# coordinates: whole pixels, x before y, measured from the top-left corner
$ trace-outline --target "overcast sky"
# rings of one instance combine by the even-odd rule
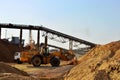
[[[63,33],[77,37],[84,40],[99,44],[103,44],[118,40],[120,40],[120,0],[0,0],[0,23],[7,23],[22,24],[41,25],[45,26],[46,27]],[[17,33],[16,31],[12,31],[7,29],[7,37],[17,35]],[[6,36],[5,35],[5,30],[4,28],[2,32],[3,36],[2,37]],[[33,36],[36,36],[36,34],[33,34]],[[25,35],[24,38],[26,38]]]

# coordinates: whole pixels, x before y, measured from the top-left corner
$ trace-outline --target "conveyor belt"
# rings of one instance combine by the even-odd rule
[[[66,38],[73,41],[78,42],[82,44],[89,45],[87,46],[93,47],[97,45],[95,44],[94,43],[83,40],[69,35],[56,31],[42,26],[38,26],[28,25],[22,25],[14,24],[8,23],[10,24],[5,24],[1,23],[0,26],[2,28],[8,28],[21,29],[25,29],[38,30],[45,31],[45,32],[53,34],[61,37]]]

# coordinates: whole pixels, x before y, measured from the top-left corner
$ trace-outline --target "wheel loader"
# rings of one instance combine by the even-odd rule
[[[59,51],[53,52],[49,52],[49,50],[47,42],[47,35],[45,38],[45,44],[41,44],[39,48],[38,49],[34,47],[36,46],[31,43],[30,45],[30,49],[29,49],[25,51],[19,52],[20,57],[18,58],[17,56],[18,60],[17,58],[18,63],[26,62],[31,63],[32,63],[33,66],[38,67],[42,64],[48,64],[49,63],[53,66],[59,66],[60,64],[60,60],[68,61],[69,60],[73,59],[75,56],[72,51],[65,50],[64,51],[61,47]],[[17,53],[18,55],[18,52]]]
[[[52,46],[49,45],[49,47],[53,47],[60,49],[58,51],[54,51],[50,52],[48,47],[44,47],[45,45],[46,44],[41,44],[44,46],[40,46],[40,50],[31,48],[27,50],[20,52],[16,52],[14,58],[17,62],[19,64],[20,64],[24,62],[31,63],[33,64],[33,66],[37,67],[41,65],[42,64],[48,64],[49,63],[53,66],[59,66],[60,62],[60,60],[68,61],[72,59],[73,59],[74,55],[72,51],[66,50],[52,45]]]

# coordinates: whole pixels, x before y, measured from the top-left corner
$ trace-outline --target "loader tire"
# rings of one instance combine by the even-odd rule
[[[34,56],[31,61],[33,66],[35,67],[39,67],[41,64],[41,58],[38,56]]]
[[[22,64],[22,63],[18,58],[17,60],[17,64]]]
[[[60,59],[57,57],[53,57],[50,61],[51,65],[54,67],[58,67],[60,64]]]

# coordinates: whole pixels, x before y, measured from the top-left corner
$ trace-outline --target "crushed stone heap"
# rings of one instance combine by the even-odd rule
[[[108,44],[104,45],[98,45],[94,48],[92,49],[83,56],[80,58],[79,59],[78,63],[79,63],[78,65],[71,69],[69,73],[65,76],[65,80],[89,80],[87,79],[92,80],[120,80],[120,41],[115,41],[117,42],[112,42]]]

